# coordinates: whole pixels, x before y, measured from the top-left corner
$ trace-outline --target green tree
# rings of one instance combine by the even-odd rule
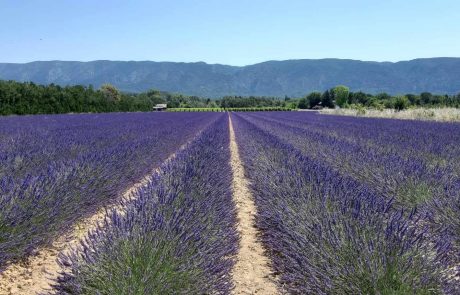
[[[359,91],[360,92],[349,93],[348,98],[349,96],[349,103],[366,105],[368,102],[369,98],[367,94],[363,92]]]
[[[432,102],[433,95],[431,93],[427,92],[422,92],[420,96],[421,104],[426,105],[431,104]]]
[[[321,103],[323,107],[332,108],[334,108],[335,107],[333,99],[333,95],[331,94],[329,90],[327,90],[322,94],[321,99]]]
[[[408,108],[409,104],[410,104],[409,99],[405,96],[397,96],[394,98],[394,102],[393,105],[396,110],[400,111]]]
[[[121,99],[121,94],[119,90],[114,86],[110,84],[106,83],[108,84],[103,84],[100,88],[101,93],[104,95],[105,99],[109,102],[119,102]]]
[[[376,98],[380,100],[390,100],[391,98],[392,97],[388,94],[384,92],[382,93],[380,93],[376,95]]]
[[[413,94],[406,94],[405,96],[407,97],[411,105],[420,105],[420,97]]]
[[[345,86],[341,85],[334,87],[332,90],[335,100],[336,104],[340,106],[340,107],[344,107],[348,104],[349,88]]]
[[[305,98],[301,98],[298,103],[298,108],[301,109],[307,109],[309,106],[307,99],[304,97]]]
[[[366,106],[372,108],[376,109],[383,110],[384,108],[383,102],[376,97],[370,97],[368,101],[367,102]]]
[[[321,105],[321,96],[322,96],[320,92],[313,92],[309,94],[306,99],[307,99],[309,108],[313,108],[316,106]]]

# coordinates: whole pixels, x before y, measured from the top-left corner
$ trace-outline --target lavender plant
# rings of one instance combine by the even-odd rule
[[[218,114],[168,114],[137,113],[121,114],[95,114],[7,117],[0,118],[0,268],[15,260],[25,258],[37,248],[48,244],[57,236],[67,230],[79,219],[94,213],[101,206],[110,202],[127,188],[156,167],[183,144],[218,117]]]
[[[424,204],[443,191],[444,184],[451,182],[456,175],[456,169],[451,165],[435,165],[428,160],[434,157],[427,157],[425,152],[421,154],[413,147],[408,156],[402,152],[410,148],[401,148],[401,152],[397,152],[398,148],[392,147],[392,143],[400,141],[397,137],[378,144],[361,141],[359,135],[345,137],[341,135],[341,125],[326,125],[321,120],[317,127],[314,123],[308,128],[287,123],[287,119],[282,121],[275,118],[281,115],[274,115],[275,119],[271,120],[269,115],[250,114],[243,117],[276,136],[281,140],[291,143],[294,147],[313,158],[325,162],[335,169],[373,187],[381,193],[390,196],[396,196],[396,204],[404,207]],[[306,117],[316,117],[311,115]]]
[[[272,260],[272,266],[279,275],[279,284],[291,294],[437,294],[449,292],[445,269],[448,262],[449,240],[444,238],[432,243],[428,226],[421,221],[421,215],[415,210],[402,210],[394,207],[394,199],[384,195],[351,177],[341,174],[323,162],[310,158],[287,142],[281,140],[238,114],[233,117],[236,136],[258,209],[257,224],[262,232],[262,239]]]
[[[228,116],[224,115],[170,162],[162,166],[160,171],[148,185],[137,192],[134,201],[127,203],[126,211],[120,212],[113,211],[107,214],[104,226],[89,234],[83,242],[81,248],[61,257],[61,263],[70,269],[58,279],[55,288],[59,294],[228,294],[233,286],[229,275],[238,246],[238,236],[236,230],[236,212],[231,196],[231,177],[228,124]]]
[[[450,272],[452,277],[460,277],[460,253],[458,208],[460,203],[459,187],[460,175],[460,148],[458,144],[460,137],[460,124],[380,119],[371,119],[347,117],[321,116],[313,113],[277,113],[269,114],[241,114],[246,119],[283,141],[290,144],[301,153],[326,164],[342,174],[349,176],[366,185],[376,192],[390,198],[395,197],[394,206],[407,210],[416,207],[423,216],[423,224],[428,225],[433,243],[446,238],[451,240],[452,246],[449,269],[458,269]]]

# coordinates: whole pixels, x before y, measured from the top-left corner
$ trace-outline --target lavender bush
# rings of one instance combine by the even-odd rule
[[[251,122],[251,115],[233,115],[236,136],[258,209],[257,224],[262,233],[262,239],[272,260],[272,266],[279,275],[279,284],[291,294],[434,294],[451,291],[445,273],[449,260],[450,239],[441,237],[434,243],[430,237],[429,227],[421,218],[416,209],[400,209],[394,205],[394,198],[385,195],[352,177],[340,173],[325,162],[312,158],[292,145]]]
[[[233,259],[238,248],[238,238],[236,230],[236,212],[231,196],[231,177],[228,122],[227,115],[221,115],[218,121],[168,163],[161,168],[161,173],[156,175],[148,185],[137,192],[135,200],[128,204],[124,212],[111,212],[106,215],[105,225],[89,235],[82,243],[82,248],[62,257],[60,262],[71,268],[58,281],[55,287],[59,294],[229,294],[232,285],[229,273],[234,263]]]
[[[451,240],[450,269],[458,269],[451,272],[453,276],[460,277],[460,240],[460,221],[458,211],[460,207],[460,145],[460,123],[445,123],[345,117],[323,116],[313,113],[296,113],[255,114],[242,114],[241,116],[283,141],[290,144],[301,153],[328,165],[337,171],[367,185],[373,190],[390,198],[395,198],[394,205],[398,208],[409,210],[416,207],[423,216],[423,224],[428,225],[433,244],[447,237]]]
[[[25,257],[39,247],[45,245],[69,228],[80,218],[92,214],[101,206],[109,202],[156,167],[183,144],[194,137],[196,133],[217,118],[219,114],[201,114],[137,113],[121,114],[95,114],[7,117],[0,118],[0,268],[9,262]]]
[[[429,139],[434,132],[432,128],[428,129],[424,126],[419,126],[428,133],[414,132],[413,136],[420,142],[420,146],[412,146],[408,143],[401,146],[402,138],[410,138],[404,125],[406,121],[399,122],[402,130],[406,130],[404,135],[398,135],[392,126],[394,122],[388,122],[388,130],[385,129],[387,122],[380,122],[374,130],[367,127],[372,122],[354,122],[352,131],[347,131],[351,122],[333,122],[334,116],[329,119],[333,121],[327,123],[328,116],[324,119],[317,119],[318,115],[310,114],[304,115],[304,120],[311,118],[311,122],[307,125],[300,121],[294,122],[295,115],[280,114],[270,115],[251,114],[243,116],[248,120],[286,142],[290,143],[299,151],[325,163],[344,174],[348,175],[368,185],[379,192],[388,196],[396,196],[396,204],[404,207],[424,204],[435,196],[443,193],[445,185],[451,183],[453,178],[458,177],[458,170],[455,166],[455,161],[450,161],[448,157],[440,156],[438,152],[439,145],[431,150],[427,148]],[[444,128],[446,133],[439,132],[437,137],[441,140],[439,133],[443,133],[444,142],[447,146],[451,146],[449,138],[457,135],[460,139],[460,127],[455,134],[449,123],[438,127],[442,132]],[[373,140],[371,135],[367,134],[359,129],[365,129],[376,137],[384,138],[384,140]],[[435,123],[421,122],[425,124],[441,124]],[[349,121],[356,120],[349,117]]]

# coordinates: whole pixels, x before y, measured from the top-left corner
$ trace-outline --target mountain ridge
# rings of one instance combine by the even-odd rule
[[[322,59],[293,59],[280,61],[274,60],[243,66],[234,66],[222,64],[210,64],[202,62],[113,61],[109,60],[83,61],[37,61],[25,63],[0,63],[0,80],[30,81],[42,84],[74,85],[78,84],[99,86],[104,83],[110,83],[124,91],[139,92],[153,88],[173,92],[209,97],[221,97],[227,95],[299,96],[313,91],[322,91],[340,84],[349,86],[352,91],[362,91],[372,93],[386,92],[390,94],[417,93],[425,91],[452,94],[460,93],[460,58],[450,57],[439,57],[435,58],[420,58],[407,61],[389,62],[364,61],[349,59],[326,58]]]

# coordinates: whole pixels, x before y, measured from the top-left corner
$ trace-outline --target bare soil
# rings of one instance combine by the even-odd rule
[[[257,237],[258,231],[255,226],[255,217],[257,210],[249,189],[249,184],[244,174],[244,169],[239,154],[238,146],[235,139],[235,135],[230,115],[229,127],[230,131],[231,164],[233,173],[233,196],[237,211],[238,219],[238,229],[240,236],[240,248],[237,257],[237,261],[232,272],[232,275],[235,287],[232,294],[266,294],[268,295],[279,294],[269,265],[270,261],[265,255],[264,249]]]

